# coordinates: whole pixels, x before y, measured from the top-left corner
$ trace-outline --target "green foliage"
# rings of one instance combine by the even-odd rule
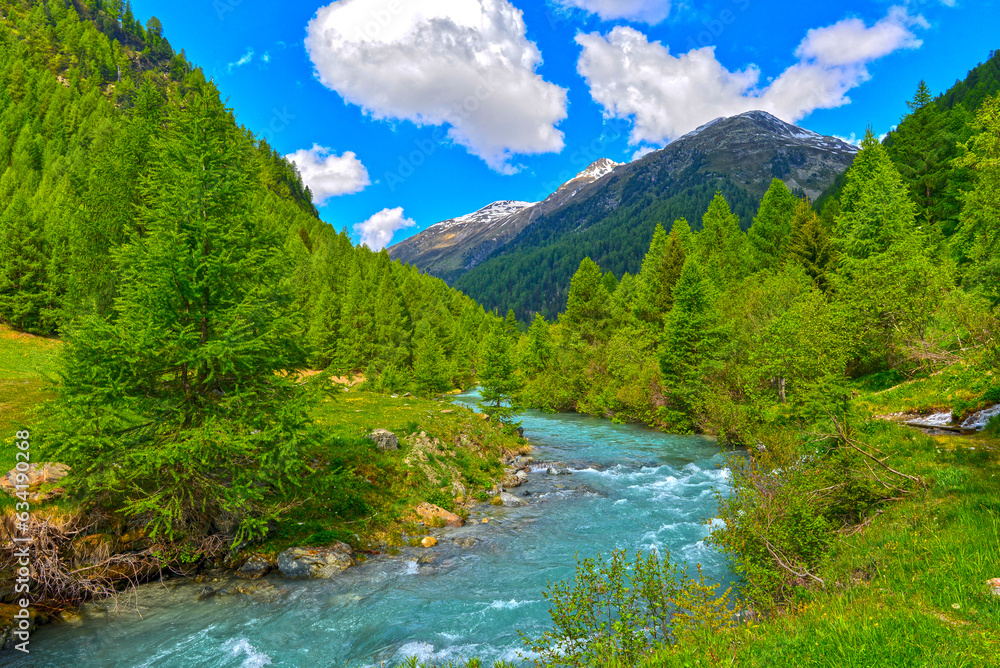
[[[893,245],[902,243],[915,235],[915,207],[902,180],[887,153],[869,128],[863,141],[861,150],[847,175],[847,182],[841,196],[842,211],[836,222],[837,245],[848,259],[864,260],[885,252]]]
[[[784,258],[788,242],[793,230],[793,218],[797,213],[797,201],[782,180],[774,179],[763,199],[753,224],[748,231],[747,235],[755,270],[776,268]]]
[[[684,569],[671,562],[669,553],[638,554],[632,564],[624,551],[614,551],[608,561],[601,558],[578,560],[573,580],[550,584],[544,596],[549,602],[553,628],[538,638],[524,637],[526,648],[539,655],[536,666],[579,666],[634,665],[655,647],[684,641],[693,636],[717,633],[730,626],[732,617],[727,607],[728,591],[720,596],[716,593],[719,585],[707,583],[699,570],[697,578],[689,576]]]
[[[582,261],[570,284],[568,301],[566,311],[563,317],[567,325],[579,332],[585,340],[592,342],[601,335],[601,331],[609,314],[609,296],[602,281],[601,269],[588,257]]]
[[[716,194],[703,218],[702,229],[695,238],[694,245],[700,263],[717,288],[742,279],[748,274],[747,238],[740,228],[738,216],[732,213],[728,203],[721,192]]]
[[[670,387],[675,409],[691,415],[697,413],[706,367],[712,364],[718,335],[712,301],[712,286],[705,277],[698,261],[693,256],[686,261],[674,291],[674,306],[666,319],[660,358],[660,369],[666,384]]]
[[[271,512],[265,510],[268,493],[292,482],[304,469],[299,449],[311,439],[306,416],[306,394],[279,374],[300,369],[305,356],[287,336],[296,326],[280,237],[256,212],[259,192],[246,167],[248,145],[233,135],[222,105],[204,105],[174,117],[157,144],[165,158],[143,183],[147,204],[142,211],[143,233],[120,248],[117,263],[127,268],[108,317],[93,316],[77,325],[69,340],[59,407],[65,430],[59,454],[80,474],[76,484],[88,497],[145,523],[152,537],[178,543],[219,531],[230,534],[236,542],[261,536]]]
[[[514,362],[510,340],[500,327],[494,327],[482,342],[480,353],[481,365],[478,372],[481,400],[478,405],[483,412],[504,424],[511,430],[520,425],[514,419],[521,410],[516,401],[517,394],[524,385]]]
[[[976,118],[978,133],[965,145],[965,153],[957,163],[972,171],[975,187],[963,196],[960,228],[953,241],[958,255],[963,261],[964,282],[970,288],[980,290],[995,306],[1000,303],[1000,221],[1000,141],[1000,95],[985,101]]]

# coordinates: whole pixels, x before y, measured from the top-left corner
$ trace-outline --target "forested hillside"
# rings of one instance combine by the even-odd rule
[[[717,191],[725,196],[742,229],[750,228],[758,204],[774,177],[780,179],[799,196],[818,196],[851,165],[857,149],[841,140],[822,136],[789,124],[765,112],[755,111],[713,121],[651,154],[617,169],[605,179],[587,186],[561,206],[542,215],[505,246],[453,283],[488,308],[503,312],[512,307],[520,319],[529,318],[536,312],[552,318],[566,307],[568,281],[583,258],[589,256],[617,276],[637,272],[655,227],[660,224],[668,231],[675,220],[684,219],[697,230],[702,216]]]
[[[407,387],[421,354],[439,355],[449,366],[422,382],[434,391],[469,381],[473,340],[484,315],[481,309],[440,282],[362,248],[318,219],[311,197],[294,168],[268,144],[237,125],[232,112],[221,107],[218,90],[181,52],[175,54],[155,16],[142,26],[121,2],[0,2],[0,172],[0,319],[26,332],[57,335],[85,315],[110,316],[129,262],[119,251],[149,233],[159,194],[175,169],[183,169],[185,144],[202,123],[209,123],[208,136],[224,139],[243,161],[238,173],[252,192],[250,207],[262,226],[281,236],[275,252],[285,256],[294,314],[287,336],[301,346],[311,365],[345,372],[372,369],[375,376],[388,368],[397,387]]]

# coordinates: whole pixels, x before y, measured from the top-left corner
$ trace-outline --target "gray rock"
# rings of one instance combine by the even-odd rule
[[[354,565],[353,552],[351,548],[345,544],[338,542],[331,546],[319,548],[291,548],[281,553],[278,558],[278,566],[283,576],[290,578],[304,578],[327,579],[332,577],[349,567]]]
[[[505,492],[501,492],[499,496],[504,506],[509,507],[517,507],[521,506],[526,505],[524,501],[517,497],[511,494]]]
[[[241,567],[236,574],[239,578],[252,580],[261,578],[273,569],[275,565],[273,562],[260,555],[252,555]]]
[[[398,450],[399,446],[399,438],[392,432],[385,429],[376,429],[365,437],[375,443],[379,450],[384,451],[391,451]]]
[[[216,593],[215,589],[209,586],[206,586],[199,590],[197,596],[197,600],[202,601],[207,599],[213,597]]]
[[[275,601],[282,595],[283,591],[278,589],[271,583],[266,580],[259,580],[261,581],[243,585],[238,585],[235,589],[236,593],[241,594],[259,602],[266,603],[270,603]]]

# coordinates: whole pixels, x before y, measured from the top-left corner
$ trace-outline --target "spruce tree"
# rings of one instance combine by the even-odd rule
[[[445,358],[443,354],[441,344],[432,324],[425,318],[419,322],[416,329],[413,368],[413,375],[416,392],[420,396],[429,397],[448,390],[449,385],[448,370],[445,366]]]
[[[755,271],[777,268],[781,264],[787,242],[792,230],[792,221],[796,208],[796,200],[784,182],[775,178],[762,200],[756,217],[747,234]]]
[[[970,170],[974,176],[973,187],[964,195],[961,217],[961,226],[953,241],[957,256],[962,259],[963,280],[969,287],[979,289],[995,304],[1000,304],[1000,94],[986,101],[978,113],[976,121],[979,131],[965,146],[965,153],[959,162],[961,166]]]
[[[24,190],[19,190],[5,211],[0,216],[0,318],[16,329],[39,334],[48,334],[53,332],[51,325],[42,316],[48,301],[48,264],[47,249],[41,226],[33,217],[29,200]]]
[[[801,266],[810,277],[818,288],[825,291],[829,285],[828,273],[834,269],[836,264],[836,255],[828,231],[812,208],[806,200],[800,200],[796,207],[792,223],[792,234],[787,246],[787,259]]]
[[[720,192],[716,194],[704,216],[702,229],[695,238],[694,244],[697,251],[699,264],[705,268],[706,276],[720,289],[745,277],[748,272],[748,258],[746,237],[740,228],[738,216],[732,213],[728,203]]]
[[[300,448],[313,437],[308,425],[306,396],[288,375],[304,365],[304,353],[287,333],[296,330],[282,236],[278,226],[259,214],[261,192],[250,170],[249,147],[219,102],[191,99],[186,110],[174,112],[157,143],[160,159],[143,181],[141,218],[146,234],[134,237],[115,254],[123,276],[109,316],[89,316],[69,334],[60,404],[66,430],[60,437],[60,451],[90,499],[145,523],[153,540],[181,542],[198,551],[204,537],[215,533],[238,541],[262,535],[269,519],[275,516],[274,494],[301,472]]]
[[[840,198],[841,212],[836,221],[836,236],[839,249],[848,258],[861,260],[883,253],[892,245],[913,237],[916,231],[915,222],[916,211],[906,186],[884,148],[875,137],[870,127],[861,145],[861,150],[847,174],[847,181]]]
[[[599,338],[604,330],[609,313],[608,308],[609,296],[604,289],[601,270],[594,261],[587,257],[581,263],[578,270],[571,280],[567,308],[563,316],[565,322],[586,340],[592,342]]]
[[[699,409],[706,371],[715,353],[714,347],[717,341],[716,320],[712,299],[713,289],[696,257],[688,257],[674,291],[674,306],[666,318],[659,362],[666,392],[673,399],[674,407],[688,419],[692,419]]]
[[[492,326],[480,346],[479,357],[480,361],[477,371],[481,399],[478,405],[483,412],[504,424],[508,429],[512,430],[521,424],[514,419],[522,410],[517,401],[517,396],[523,387],[523,382],[517,370],[513,359],[511,342],[504,332],[501,324]]]

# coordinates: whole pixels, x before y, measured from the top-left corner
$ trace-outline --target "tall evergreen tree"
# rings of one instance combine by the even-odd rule
[[[792,223],[792,234],[787,246],[787,258],[802,267],[818,288],[825,291],[829,287],[828,273],[835,268],[836,256],[828,230],[806,200],[800,200],[796,207]]]
[[[174,112],[157,143],[161,159],[144,180],[141,215],[146,234],[132,238],[116,255],[124,276],[109,317],[90,316],[70,336],[61,404],[67,427],[60,450],[92,497],[146,523],[154,540],[186,541],[196,546],[203,537],[216,532],[239,540],[262,535],[270,515],[266,501],[277,487],[292,483],[300,467],[299,448],[310,439],[304,392],[286,374],[303,366],[304,354],[287,332],[296,330],[282,236],[273,222],[259,215],[260,190],[249,170],[249,145],[220,103],[199,100],[184,111]]]
[[[884,148],[875,137],[870,127],[861,145],[861,150],[847,175],[847,181],[841,196],[841,212],[836,221],[836,239],[840,250],[849,258],[861,260],[883,253],[892,245],[915,235],[915,206],[909,196],[908,189]]]
[[[517,395],[524,386],[513,359],[511,342],[504,332],[501,325],[492,327],[482,342],[479,353],[480,363],[477,375],[480,386],[481,401],[477,404],[483,412],[512,429],[520,425],[515,419],[521,409],[517,402]]]
[[[981,289],[994,304],[1000,303],[1000,94],[986,101],[975,118],[979,131],[967,144],[959,164],[973,172],[975,186],[964,195],[960,230],[953,240],[956,250],[963,263],[964,280],[967,285]]]
[[[792,229],[792,224],[796,208],[796,200],[784,182],[775,178],[762,200],[756,217],[747,234],[750,249],[755,270],[774,269],[781,264]]]
[[[748,259],[746,235],[741,231],[738,216],[732,213],[728,203],[720,192],[716,194],[704,216],[702,229],[695,237],[694,244],[698,254],[698,262],[718,289],[746,277],[748,270]]]
[[[660,368],[667,391],[674,401],[674,407],[689,419],[698,411],[705,373],[715,353],[714,349],[717,339],[715,315],[712,300],[713,288],[695,257],[688,257],[674,291],[674,307],[666,317],[660,357]]]
[[[39,221],[34,220],[26,193],[20,189],[0,218],[0,318],[19,330],[44,334],[53,333],[53,323],[44,317],[48,299],[47,265],[48,261],[46,245]]]

